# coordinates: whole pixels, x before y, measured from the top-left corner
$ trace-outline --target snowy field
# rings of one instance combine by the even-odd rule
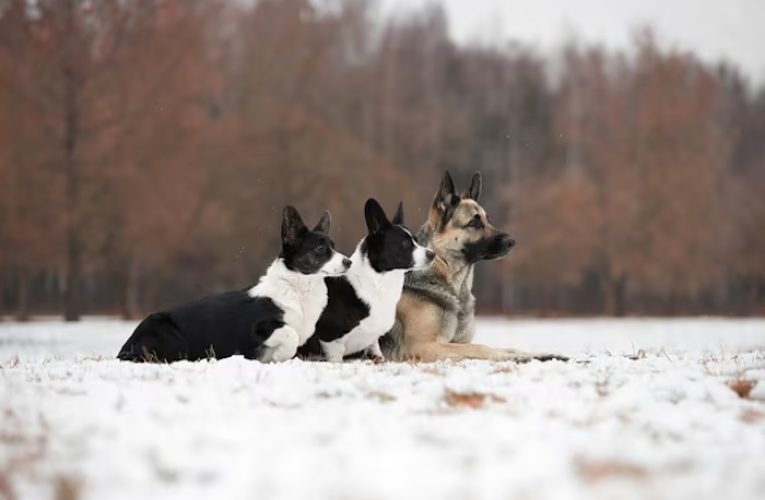
[[[533,321],[481,320],[478,342],[569,354],[573,361],[524,364],[481,362],[423,364],[350,362],[343,364],[295,361],[267,366],[237,357],[219,361],[136,366],[112,358],[135,324],[93,318],[81,324],[0,322],[0,499],[54,498],[63,499],[350,499],[765,499],[765,320],[555,320]]]

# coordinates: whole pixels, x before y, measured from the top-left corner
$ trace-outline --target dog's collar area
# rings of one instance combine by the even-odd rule
[[[387,287],[391,278],[403,276],[407,270],[397,269],[380,272],[375,269],[363,248],[365,239],[362,239],[350,257],[352,263],[346,275],[347,279],[354,281],[368,281],[377,288],[382,288]]]

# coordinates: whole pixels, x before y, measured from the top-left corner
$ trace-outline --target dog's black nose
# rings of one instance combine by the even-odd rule
[[[502,234],[497,237],[497,242],[501,248],[508,250],[513,248],[515,245],[515,240],[506,234]]]
[[[343,259],[343,264],[346,269],[350,268],[352,264],[352,262],[350,259],[346,258]]]
[[[435,253],[432,251],[428,249],[426,249],[426,253],[425,251],[427,261],[430,262],[434,260],[435,258]]]

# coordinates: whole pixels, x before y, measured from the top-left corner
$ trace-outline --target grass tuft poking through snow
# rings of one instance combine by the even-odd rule
[[[26,324],[0,323],[0,499],[53,498],[67,500],[159,498],[306,499],[580,499],[760,499],[765,488],[765,320],[570,320],[514,321],[486,318],[479,323],[478,341],[494,345],[570,355],[572,362],[522,363],[471,361],[424,364],[353,362],[338,364],[297,360],[267,365],[237,357],[161,365],[115,361],[114,354],[136,324],[93,318],[79,325],[44,322]]]
[[[489,402],[498,403],[505,402],[505,400],[497,395],[480,393],[478,392],[460,392],[447,389],[444,395],[444,401],[447,406],[454,408],[465,408],[478,409],[483,407],[487,401]]]

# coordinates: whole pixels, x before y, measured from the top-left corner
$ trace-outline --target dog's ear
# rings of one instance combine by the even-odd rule
[[[325,211],[320,219],[314,228],[313,231],[322,233],[328,235],[330,230],[331,220],[331,216],[329,211]]]
[[[284,207],[282,225],[282,242],[284,246],[291,246],[295,245],[307,230],[307,229],[298,212],[293,206]]]
[[[445,171],[442,181],[433,203],[433,207],[441,213],[442,224],[446,224],[450,220],[456,207],[459,203],[460,199],[457,194],[453,180],[448,171]]]
[[[381,205],[374,199],[370,197],[365,204],[365,218],[368,230],[370,234],[377,233],[390,224],[390,223]]]
[[[396,212],[392,220],[392,223],[396,225],[404,225],[404,221],[403,202],[399,202]]]
[[[449,172],[445,171],[438,191],[434,200],[434,204],[447,204],[451,203],[453,197],[457,195],[454,183],[452,178]]]
[[[480,197],[482,185],[482,177],[480,172],[475,172],[472,177],[471,182],[469,189],[462,193],[461,198],[464,199],[468,198],[478,202]]]

